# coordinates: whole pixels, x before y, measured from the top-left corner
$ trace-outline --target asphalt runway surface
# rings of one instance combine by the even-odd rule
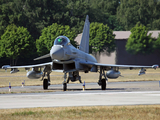
[[[68,91],[62,91],[62,85],[53,85],[49,86],[49,90],[48,90],[44,93],[30,93],[8,94],[0,94],[0,109],[19,108],[23,108],[44,107],[56,107],[77,106],[102,106],[123,105],[143,105],[160,104],[160,90],[159,81],[143,81],[139,82],[109,82],[105,91],[101,90],[97,83],[86,83],[86,88],[83,92],[83,89],[82,84],[68,84]],[[46,91],[42,89],[42,86],[25,86],[23,87],[20,86],[16,87],[12,87],[11,91],[26,91],[30,92],[35,91],[43,92]],[[0,88],[0,91],[7,91],[9,87],[4,87],[6,88]]]

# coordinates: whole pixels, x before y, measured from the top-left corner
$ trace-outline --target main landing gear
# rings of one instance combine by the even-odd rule
[[[48,89],[48,87],[50,84],[50,72],[47,72],[47,79],[44,79],[45,75],[45,71],[44,74],[42,78],[43,82],[43,88],[44,90]]]
[[[106,90],[106,83],[108,80],[104,71],[104,69],[101,65],[100,70],[100,72],[98,84],[100,85],[102,90]],[[102,75],[104,78],[102,80]]]

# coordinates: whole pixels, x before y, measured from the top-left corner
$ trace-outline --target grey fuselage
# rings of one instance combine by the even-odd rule
[[[66,61],[75,59],[78,60],[78,59],[84,61],[91,62],[95,62],[96,64],[97,60],[95,59],[96,58],[91,55],[79,50],[80,49],[77,49],[73,46],[71,44],[69,45],[64,46],[58,45],[54,45],[50,51],[50,53],[52,60],[55,59],[59,60],[60,61]]]
[[[76,64],[79,64],[80,60],[82,62],[86,61],[84,62],[90,62],[97,63],[97,60],[93,56],[78,49],[73,46],[72,45],[67,37],[63,36],[58,36],[61,37],[65,37],[66,40],[67,38],[67,42],[64,44],[59,44],[61,45],[54,43],[54,44],[51,49],[50,51],[50,55],[52,59],[53,63],[55,61],[57,61],[57,65],[58,63],[62,64],[69,63],[71,61],[75,61],[75,66],[79,66]],[[80,69],[78,68],[80,67],[75,67],[76,70]],[[52,67],[52,69],[57,69],[57,66],[56,68]],[[65,69],[61,67],[60,69],[64,69],[63,70]]]

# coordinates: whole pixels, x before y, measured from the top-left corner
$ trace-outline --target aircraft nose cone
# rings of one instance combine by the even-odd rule
[[[50,55],[52,59],[63,60],[64,52],[63,47],[60,45],[55,45],[57,46],[53,46],[50,52]]]

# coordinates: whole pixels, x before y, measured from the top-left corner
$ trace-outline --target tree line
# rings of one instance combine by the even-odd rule
[[[83,28],[84,22],[86,15],[89,15],[90,19],[90,22],[97,22],[101,23],[106,24],[113,30],[123,30],[123,29],[122,25],[118,22],[116,16],[117,10],[116,10],[119,5],[119,0],[111,0],[113,1],[107,0],[20,0],[22,1],[16,0],[0,0],[0,30],[0,34],[1,36],[4,32],[5,28],[10,24],[14,24],[17,26],[22,26],[28,29],[28,30],[32,36],[35,40],[38,39],[41,34],[42,29],[48,26],[53,24],[51,23],[55,23],[63,25],[68,25],[77,33],[81,33]]]
[[[20,0],[0,0],[0,55],[2,63],[5,61],[8,56],[7,53],[10,54],[11,58],[15,60],[14,65],[17,58],[30,57],[26,59],[32,59],[39,55],[47,54],[49,50],[53,44],[54,40],[59,34],[68,36],[75,47],[77,42],[73,41],[77,34],[81,33],[84,25],[84,20],[87,14],[89,15],[89,19],[91,23],[90,38],[90,52],[103,52],[101,51],[113,52],[115,49],[114,38],[113,31],[121,31],[130,30],[138,23],[142,24],[142,25],[147,27],[147,30],[156,30],[160,29],[160,2],[157,0],[133,0],[94,0]],[[17,42],[20,44],[13,46]],[[26,52],[27,48],[31,52]],[[16,53],[14,50],[18,51],[20,53]],[[100,42],[102,44],[96,44]]]

